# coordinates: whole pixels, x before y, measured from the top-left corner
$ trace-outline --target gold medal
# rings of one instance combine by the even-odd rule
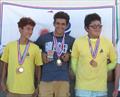
[[[60,66],[62,65],[62,61],[59,59],[57,59],[57,65]]]
[[[97,62],[92,59],[90,62],[90,65],[94,67],[97,67]]]
[[[88,41],[91,54],[93,59],[91,61],[89,62],[92,67],[97,67],[97,63],[94,59],[95,59],[98,53],[99,46],[100,42],[100,39],[98,38],[95,45],[95,48],[93,49],[91,41],[89,37],[88,36]]]
[[[17,68],[17,72],[19,73],[23,73],[24,72],[24,68],[20,66],[21,67]]]

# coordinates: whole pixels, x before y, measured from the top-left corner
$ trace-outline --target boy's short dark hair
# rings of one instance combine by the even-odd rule
[[[86,15],[84,22],[84,26],[88,28],[91,22],[97,20],[101,22],[101,18],[98,14],[94,13]]]
[[[17,27],[22,28],[27,25],[30,25],[34,27],[36,24],[34,20],[33,20],[29,17],[23,17],[19,20],[18,25],[19,26]]]
[[[70,23],[69,22],[70,17],[69,16],[68,14],[62,11],[57,12],[54,16],[54,23],[55,23],[57,18],[64,19],[66,20],[66,24]]]

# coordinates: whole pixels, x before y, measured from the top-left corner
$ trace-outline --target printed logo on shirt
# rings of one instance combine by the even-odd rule
[[[29,53],[29,51],[26,55],[26,56],[30,56]]]
[[[45,45],[45,51],[48,52],[50,50],[56,51],[54,47],[53,49],[53,42],[47,42]],[[64,44],[64,48],[62,53],[66,53],[68,49],[68,44]],[[62,45],[61,42],[58,42],[57,46],[59,49]]]
[[[52,50],[52,48],[53,42],[46,42],[45,45],[45,51],[47,52],[51,50]]]
[[[102,50],[101,48],[100,53],[103,53],[103,49]]]

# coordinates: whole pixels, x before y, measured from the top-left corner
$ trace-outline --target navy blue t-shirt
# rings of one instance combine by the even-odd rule
[[[56,61],[58,58],[56,52],[54,52],[53,59],[52,61],[46,64],[43,64],[42,69],[42,74],[41,78],[42,76],[41,80],[44,81],[68,81],[69,79],[69,62],[62,62],[62,66],[57,66]],[[53,50],[53,32],[51,32],[49,33],[39,37],[35,43],[43,50],[41,51],[46,53],[50,50]],[[63,54],[68,52],[69,54],[70,52],[71,48],[72,50],[73,41],[74,43],[74,38],[70,36],[67,34],[65,36],[65,40]],[[56,37],[58,42],[58,45],[61,45],[63,37]]]

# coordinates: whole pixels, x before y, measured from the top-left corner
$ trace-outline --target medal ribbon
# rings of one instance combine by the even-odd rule
[[[93,49],[91,42],[89,37],[88,37],[89,49],[90,47],[91,54],[94,59],[95,59],[97,55],[100,42],[100,39],[97,39],[94,50]]]
[[[58,47],[58,42],[56,37],[55,36],[54,34],[53,39],[54,44],[53,47],[55,50],[57,54],[57,55],[59,59],[62,54],[64,49],[65,37],[65,33],[62,39],[62,42],[60,47]]]
[[[20,38],[17,42],[18,55],[18,61],[20,65],[22,65],[24,61],[29,48],[30,44],[30,42],[28,41],[25,48],[22,56],[21,57],[20,46]]]

